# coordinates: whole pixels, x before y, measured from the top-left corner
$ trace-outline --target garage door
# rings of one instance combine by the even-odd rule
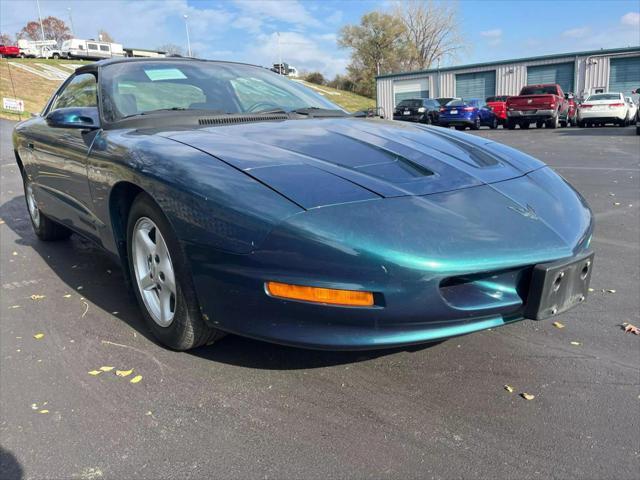
[[[496,73],[495,71],[490,71],[486,72],[482,72],[462,74],[456,74],[456,96],[464,99],[479,98],[485,100],[487,97],[495,95]]]
[[[609,92],[622,92],[626,96],[630,96],[632,91],[640,88],[640,56],[637,57],[611,58],[610,62]]]
[[[401,101],[405,99],[422,98],[429,98],[429,77],[424,78],[407,80],[396,80],[393,85],[394,97],[394,107]]]
[[[574,62],[569,63],[553,64],[547,65],[531,66],[527,68],[527,85],[544,84],[559,84],[564,92],[574,92]]]

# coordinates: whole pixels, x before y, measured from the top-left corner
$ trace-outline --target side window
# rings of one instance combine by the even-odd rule
[[[110,51],[109,50],[109,46],[105,45],[100,45],[100,50],[106,52]]]
[[[96,44],[88,43],[87,46],[88,50],[98,50],[98,45]]]
[[[61,108],[72,107],[93,107],[97,106],[97,84],[96,77],[92,74],[86,73],[75,76],[58,95],[54,101],[50,110],[53,111]]]
[[[78,46],[79,51],[80,50],[84,50],[84,45],[80,44]]]

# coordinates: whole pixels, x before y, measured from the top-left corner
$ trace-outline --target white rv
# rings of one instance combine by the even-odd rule
[[[32,58],[43,57],[43,50],[47,52],[55,50],[57,44],[55,40],[50,40],[36,41],[24,39],[19,39],[17,43],[20,51],[19,57],[24,58]],[[45,58],[49,58],[46,55]]]
[[[61,50],[63,57],[71,59],[80,59],[95,60],[107,58],[123,56],[125,55],[122,44],[78,39],[74,38],[63,42]]]

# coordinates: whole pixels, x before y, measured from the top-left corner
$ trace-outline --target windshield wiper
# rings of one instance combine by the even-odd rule
[[[150,110],[129,115],[122,117],[122,119],[153,114],[157,113],[177,111],[181,111],[204,112],[217,114],[224,113],[222,110],[204,109],[191,108],[181,107],[172,107],[170,108],[165,108]]]
[[[317,117],[341,117],[348,116],[348,114],[342,110],[338,109],[331,109],[316,107],[302,107],[304,108],[293,109],[288,113],[295,113],[303,115],[307,115]]]

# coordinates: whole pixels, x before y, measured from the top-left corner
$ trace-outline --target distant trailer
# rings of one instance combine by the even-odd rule
[[[166,57],[166,52],[153,50],[133,48],[124,48],[125,56],[128,57],[156,58],[159,57]]]
[[[61,50],[63,57],[71,59],[77,59],[96,60],[115,57],[123,57],[125,54],[122,44],[72,38],[63,42]]]

